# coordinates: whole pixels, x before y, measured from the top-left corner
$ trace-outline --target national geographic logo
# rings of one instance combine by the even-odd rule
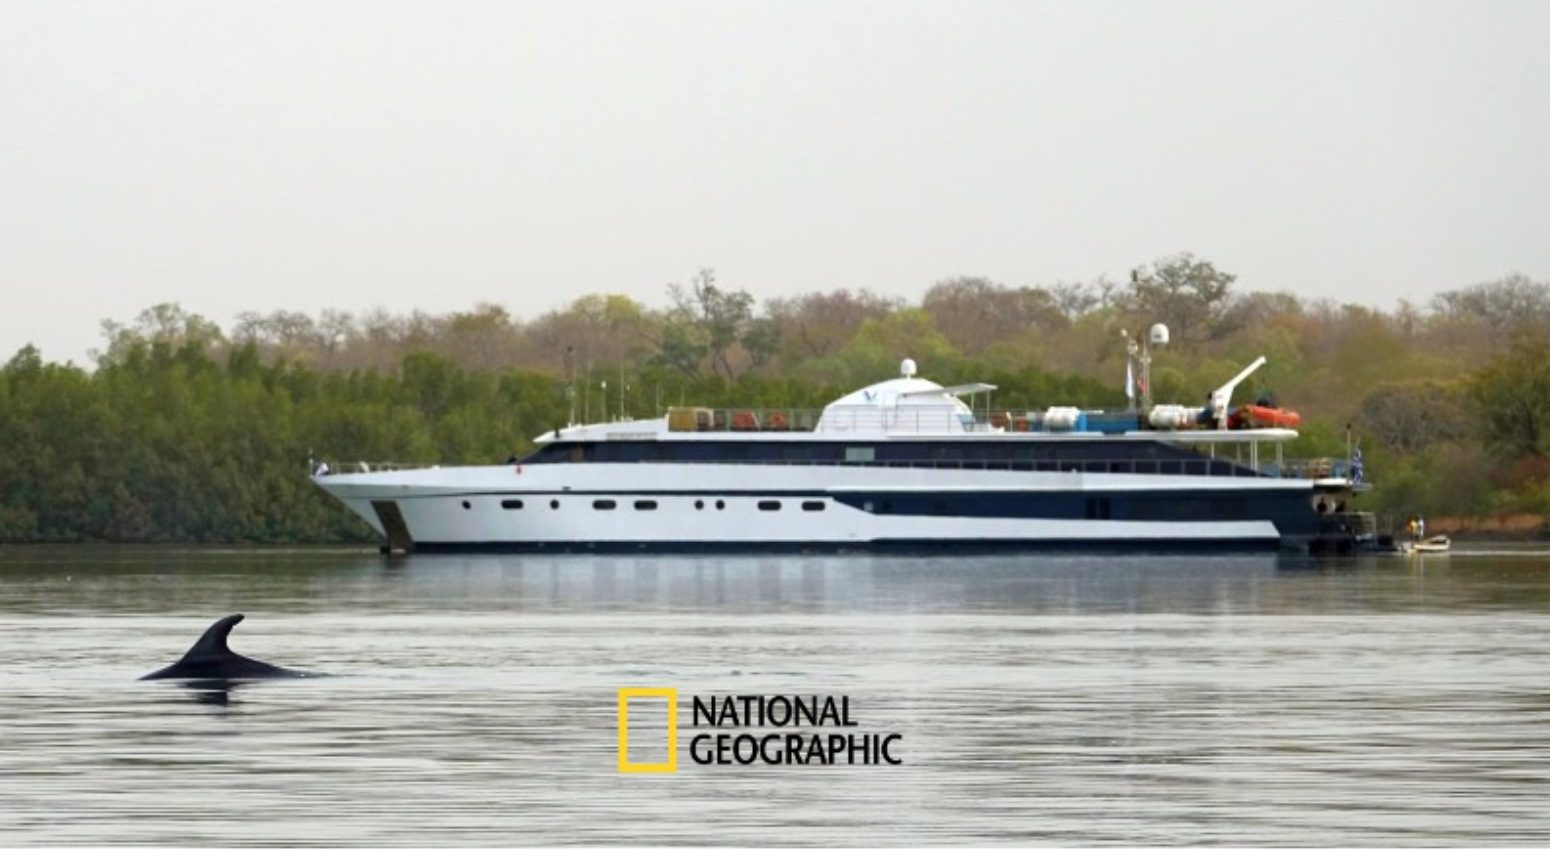
[[[731,695],[692,696],[692,726],[695,732],[687,744],[691,762],[706,766],[777,766],[902,765],[901,734],[860,730],[860,723],[852,717],[849,695],[775,695],[743,694]],[[618,693],[618,770],[623,773],[675,773],[678,766],[678,696],[676,688],[621,688]],[[665,757],[650,761],[631,759],[630,713],[633,704],[637,711],[666,708]],[[664,737],[659,723],[648,734],[638,728],[634,743],[654,743]]]

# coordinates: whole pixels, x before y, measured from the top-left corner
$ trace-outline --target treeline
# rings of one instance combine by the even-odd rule
[[[657,309],[620,295],[585,296],[567,307],[523,322],[494,304],[451,315],[245,313],[228,329],[172,305],[155,306],[127,324],[107,322],[94,370],[51,362],[26,346],[0,370],[0,540],[321,541],[365,539],[365,527],[320,494],[305,475],[309,458],[457,463],[498,462],[574,414],[581,419],[655,416],[671,404],[817,407],[860,385],[892,376],[905,355],[917,359],[925,376],[947,383],[985,380],[1000,387],[990,402],[996,409],[1123,405],[1124,330],[1134,334],[1161,320],[1173,330],[1173,343],[1155,354],[1153,387],[1158,400],[1196,401],[1260,353],[1271,363],[1239,390],[1241,401],[1266,394],[1306,415],[1296,454],[1345,454],[1348,434],[1364,451],[1379,510],[1470,516],[1550,513],[1550,284],[1513,276],[1385,311],[1280,293],[1237,291],[1233,275],[1183,254],[1140,268],[1127,280],[1015,288],[972,276],[941,281],[915,303],[850,289],[758,302],[703,271],[669,290],[669,304]]]

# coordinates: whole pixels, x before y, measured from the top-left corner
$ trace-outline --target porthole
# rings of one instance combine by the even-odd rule
[[[696,500],[694,504],[697,510],[703,510],[704,506],[704,500]]]
[[[820,501],[804,501],[801,506],[803,511],[810,512],[817,512],[825,510],[826,506],[824,502]]]
[[[657,509],[658,503],[653,500],[639,500],[634,503],[634,509],[642,511],[653,511]]]
[[[762,511],[779,511],[781,508],[781,503],[778,501],[772,500],[758,501],[758,509]]]
[[[558,509],[560,505],[559,501],[556,499],[550,500],[550,505],[551,509]]]
[[[614,500],[600,499],[593,502],[593,506],[595,510],[614,510],[616,507],[616,503]]]
[[[503,500],[501,503],[502,508],[508,510],[518,510],[524,507],[523,501],[519,499],[511,499],[509,500]]]
[[[471,503],[466,500],[461,502],[462,508],[466,510],[471,509]]]
[[[722,500],[716,500],[716,506],[717,510],[721,510],[725,508],[725,502]]]

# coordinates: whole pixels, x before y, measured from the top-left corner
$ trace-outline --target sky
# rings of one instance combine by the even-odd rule
[[[621,292],[660,305],[667,285],[712,267],[721,282],[763,298],[849,286],[917,299],[935,280],[978,274],[1012,286],[1127,277],[1131,268],[1186,250],[1238,275],[1240,286],[1386,306],[1517,272],[1550,280],[1550,2],[796,2],[188,2],[0,2],[0,361],[30,341],[49,359],[84,361],[101,340],[99,324],[169,300],[228,326],[240,311],[389,308],[444,313],[491,301],[531,318],[589,292]]]

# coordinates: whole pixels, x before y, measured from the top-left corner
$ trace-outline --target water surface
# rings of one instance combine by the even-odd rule
[[[355,551],[52,547],[0,549],[0,839],[7,843],[431,844],[552,843],[1067,843],[1486,844],[1550,842],[1550,557],[1523,551],[1459,552],[1444,558],[1309,562],[1263,557],[755,557],[423,556],[391,560]],[[622,775],[616,771],[616,698],[619,687],[676,687],[681,694],[845,694],[864,729],[901,732],[901,767],[711,767],[693,764],[682,747],[676,775]],[[338,675],[212,691],[134,679],[173,660],[220,614],[246,612],[232,648],[266,661]]]

